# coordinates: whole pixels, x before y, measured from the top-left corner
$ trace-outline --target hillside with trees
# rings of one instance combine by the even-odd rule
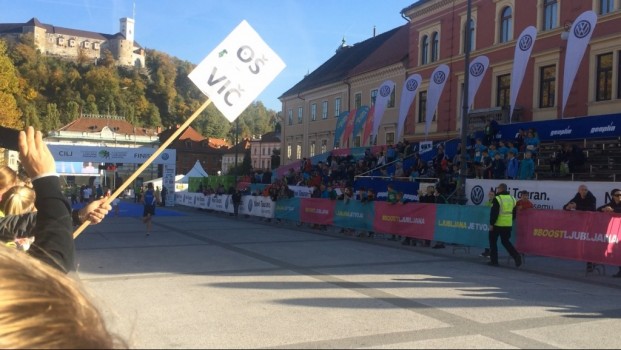
[[[80,55],[73,61],[43,55],[35,49],[31,35],[23,35],[18,42],[7,42],[0,40],[0,121],[2,125],[20,128],[31,125],[44,131],[54,130],[76,119],[82,114],[96,114],[121,116],[134,125],[153,128],[160,126],[165,128],[183,123],[206,99],[187,76],[195,65],[155,50],[146,49],[146,69],[118,66],[109,51],[105,51],[102,58],[95,63]],[[255,101],[239,117],[239,139],[258,136],[275,129],[277,112],[268,109],[259,101]],[[234,142],[235,123],[231,123],[211,104],[196,120],[192,126],[206,137],[226,138]]]

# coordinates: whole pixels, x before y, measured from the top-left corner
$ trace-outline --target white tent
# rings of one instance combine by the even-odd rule
[[[184,176],[179,180],[175,182],[178,183],[188,184],[190,176],[191,177],[196,177],[200,178],[204,177],[208,177],[207,173],[203,168],[198,160],[197,160],[195,164],[191,170]]]

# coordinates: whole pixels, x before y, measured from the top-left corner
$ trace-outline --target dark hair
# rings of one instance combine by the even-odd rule
[[[621,189],[613,189],[610,193],[611,196],[614,196],[617,192],[621,193]]]

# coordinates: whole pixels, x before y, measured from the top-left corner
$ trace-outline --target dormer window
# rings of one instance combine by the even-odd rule
[[[75,47],[75,39],[71,38],[73,39],[69,39],[68,42],[68,46],[71,47]]]
[[[185,143],[185,147],[186,149],[190,149],[192,148],[192,144],[191,141],[186,141]]]
[[[83,44],[83,48],[87,49],[90,48],[91,48],[91,43],[88,41],[84,41]]]
[[[65,43],[65,39],[63,37],[59,37],[57,40],[57,44],[60,45],[64,45]]]

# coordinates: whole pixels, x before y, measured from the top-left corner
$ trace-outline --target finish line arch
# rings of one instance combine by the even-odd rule
[[[68,144],[47,144],[56,162],[57,168],[57,172],[62,175],[73,176],[99,176],[98,165],[102,163],[142,164],[156,152],[158,148],[142,147],[133,148],[115,147],[93,146]],[[166,149],[151,163],[154,165],[163,165],[162,184],[168,189],[169,197],[174,199],[176,167],[176,150],[172,149]],[[70,163],[81,163],[85,165],[79,169],[70,169],[64,168]],[[175,201],[167,201],[166,206],[173,206]]]

